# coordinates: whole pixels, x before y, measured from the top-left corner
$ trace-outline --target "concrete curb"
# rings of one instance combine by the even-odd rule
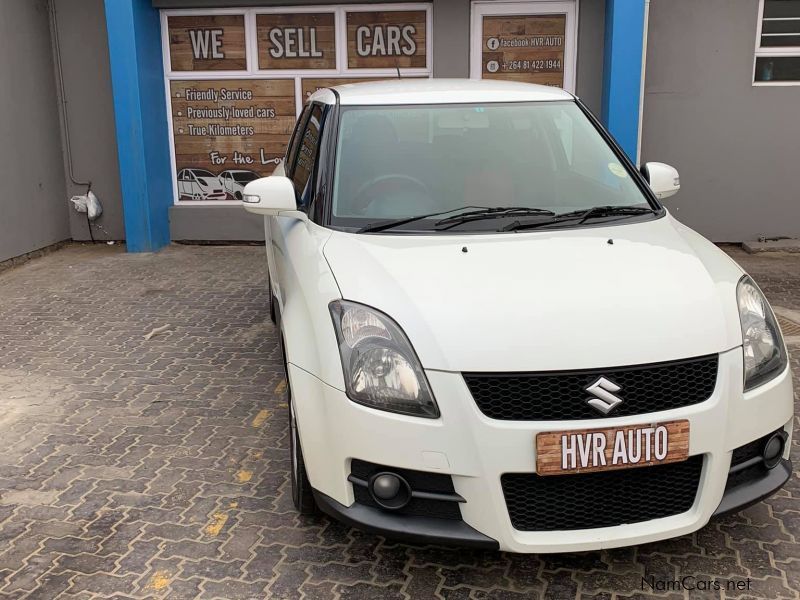
[[[747,252],[751,254],[766,252],[785,252],[800,253],[800,239],[776,239],[778,240],[755,241],[744,242],[741,247]]]

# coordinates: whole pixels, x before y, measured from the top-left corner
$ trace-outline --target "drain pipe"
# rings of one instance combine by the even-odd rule
[[[55,60],[56,72],[60,98],[60,104],[63,126],[64,141],[67,160],[68,176],[72,184],[76,186],[85,186],[87,196],[91,190],[92,181],[83,182],[76,179],[74,172],[70,136],[69,122],[65,89],[61,54],[55,0],[48,0]],[[87,211],[86,219],[91,241],[95,242],[92,225]]]

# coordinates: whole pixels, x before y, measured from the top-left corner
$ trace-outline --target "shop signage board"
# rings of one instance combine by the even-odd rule
[[[426,58],[427,12],[422,10],[414,11],[354,11],[346,13],[347,45],[347,60],[349,69],[390,68],[424,68],[427,63]]]
[[[258,43],[258,65],[261,70],[280,69],[300,70],[309,69],[321,70],[336,69],[335,13],[301,13],[279,13],[257,14],[256,19],[256,31]]]
[[[176,202],[208,204],[240,201],[245,183],[257,177],[269,175],[284,155],[297,118],[306,100],[318,89],[349,83],[397,78],[399,67],[402,77],[429,77],[431,73],[431,5],[426,3],[386,4],[376,11],[372,5],[331,5],[287,7],[166,9],[161,11],[162,50],[164,57],[165,86],[170,114],[170,135]]]
[[[269,175],[283,156],[294,125],[296,106],[294,79],[220,79],[216,80],[175,80],[170,83],[170,91],[177,187],[180,200],[240,200],[243,183],[257,176]]]
[[[167,22],[171,70],[176,71],[232,71],[247,69],[245,24],[244,15],[220,15],[203,15],[169,16]]]
[[[508,80],[560,87],[574,94],[577,50],[577,19],[578,3],[574,0],[502,2],[473,2],[470,60],[470,73],[473,78]]]
[[[566,15],[508,15],[483,17],[482,48],[482,78],[512,80],[560,87],[564,86],[564,57],[566,30]]]
[[[320,89],[341,85],[369,81],[375,81],[389,78],[387,77],[376,77],[372,78],[356,77],[329,77],[327,78],[303,78],[301,86],[303,101],[307,100],[312,94]]]
[[[301,84],[302,95],[303,101],[307,100],[312,94],[320,89],[341,85],[353,83],[376,81],[396,80],[397,76],[388,75],[375,77],[338,77],[316,78],[303,78]],[[405,79],[419,78],[419,76],[402,77]]]

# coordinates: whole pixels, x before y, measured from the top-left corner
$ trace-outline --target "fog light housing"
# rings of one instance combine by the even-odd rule
[[[410,485],[404,478],[394,473],[388,472],[380,472],[375,474],[369,479],[368,488],[372,499],[381,507],[388,510],[397,510],[402,508],[408,504],[412,497]]]
[[[776,432],[770,436],[764,445],[762,457],[763,456],[764,465],[769,469],[776,467],[781,461],[785,449],[786,435],[784,431]]]

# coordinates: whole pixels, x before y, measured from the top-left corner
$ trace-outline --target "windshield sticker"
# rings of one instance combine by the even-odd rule
[[[626,178],[628,176],[626,171],[622,165],[618,163],[609,163],[608,168],[610,172],[618,177],[622,178]]]

